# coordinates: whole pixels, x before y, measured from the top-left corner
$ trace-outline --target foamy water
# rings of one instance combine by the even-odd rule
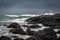
[[[7,17],[9,17],[9,19],[7,19],[3,21],[0,21],[0,22],[5,23],[7,22],[8,23],[16,22],[19,23],[21,25],[23,24],[23,25],[26,24],[26,25],[32,25],[32,24],[28,24],[24,21],[30,17],[39,16],[39,15],[33,15],[33,14],[23,14],[23,15],[3,15]],[[0,26],[0,36],[4,35],[4,36],[9,36],[10,38],[11,36],[18,36],[19,38],[24,38],[25,39],[29,37],[32,37],[28,35],[13,34],[13,33],[9,33],[9,31],[11,28],[7,28],[7,26],[4,26],[2,25]],[[49,28],[44,26],[44,25],[41,24],[37,24],[42,27],[40,28],[31,29],[32,31],[44,30],[45,28]],[[27,27],[23,27],[21,26],[24,31],[26,31],[27,30]],[[60,30],[60,29],[54,29],[55,32],[57,32],[58,30]],[[50,14],[44,14],[44,15],[50,15]],[[58,33],[57,36],[60,36]],[[22,18],[18,18],[22,16]],[[54,15],[51,13],[51,15]],[[13,18],[13,19],[10,19],[10,18]],[[14,17],[14,18],[13,17]],[[17,18],[16,17],[17,17]]]
[[[24,17],[28,16],[26,17],[30,16],[31,17],[38,16],[40,15],[28,14],[24,14],[20,15],[4,15],[6,16],[11,17],[15,17],[26,16]]]

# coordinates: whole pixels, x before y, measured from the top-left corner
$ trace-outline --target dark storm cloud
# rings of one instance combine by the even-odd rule
[[[36,10],[38,11],[39,9],[43,8],[44,9],[48,8],[48,9],[50,8],[51,10],[52,8],[56,8],[56,11],[57,9],[60,9],[60,0],[0,0],[0,12],[26,12],[27,11],[29,12],[29,9],[31,11],[31,10],[35,12]],[[38,9],[38,10],[37,9]],[[35,10],[35,11],[34,10]]]
[[[44,7],[42,6],[46,7],[44,6],[49,7],[60,7],[60,0],[0,0],[0,6],[5,7],[15,6],[18,7]]]

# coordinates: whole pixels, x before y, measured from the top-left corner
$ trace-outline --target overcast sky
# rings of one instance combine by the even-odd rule
[[[49,9],[47,10],[51,9],[49,10],[55,10],[59,11],[60,9],[60,0],[0,0],[0,13],[15,13],[19,12],[17,13],[24,12],[32,12],[30,11],[34,12],[32,11],[36,12],[35,11],[39,12],[39,11],[44,9],[45,10]]]

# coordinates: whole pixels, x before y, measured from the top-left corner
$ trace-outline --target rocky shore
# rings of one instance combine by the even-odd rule
[[[41,15],[42,16],[32,17],[25,20],[25,22],[27,22],[27,25],[25,25],[23,24],[23,25],[20,25],[19,23],[14,22],[10,24],[6,27],[9,28],[10,30],[9,30],[9,33],[16,34],[11,36],[2,35],[0,36],[0,40],[60,40],[60,37],[57,36],[57,34],[60,34],[60,30],[56,31],[54,29],[60,29],[60,13],[57,13],[53,15]],[[25,36],[25,37],[27,36],[27,38],[23,38]],[[21,37],[21,35],[24,35]],[[6,25],[4,25],[5,27]],[[17,34],[18,36],[16,36]],[[11,29],[10,29],[11,28]],[[38,29],[38,30],[37,30]],[[36,30],[37,30],[37,31]],[[18,35],[19,34],[19,35]],[[19,36],[20,36],[20,37]]]

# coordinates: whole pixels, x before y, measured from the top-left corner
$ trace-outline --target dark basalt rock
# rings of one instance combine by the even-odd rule
[[[11,29],[9,32],[16,34],[26,35],[26,32],[23,31],[23,29],[15,28],[16,29]]]
[[[26,31],[26,32],[28,35],[32,35],[33,36],[35,32],[36,31],[32,31],[28,28]]]
[[[20,28],[21,27],[18,23],[14,22],[15,23],[11,23],[8,27],[7,25],[7,28]]]
[[[55,28],[60,28],[60,13],[56,13],[55,15],[43,15],[36,17],[32,17],[26,20],[27,23],[30,24],[37,24],[41,23],[45,26],[47,26],[57,29]]]
[[[58,37],[57,36],[55,32],[52,28],[47,28],[43,30],[39,30],[39,31],[34,33],[34,36],[40,38],[42,40],[54,40]]]
[[[58,30],[57,34],[60,34],[60,30]]]
[[[10,37],[2,36],[1,35],[0,40],[12,40]]]
[[[25,21],[29,24],[35,24],[40,23],[40,19],[41,21],[40,17],[32,17],[28,19]]]
[[[53,38],[57,38],[56,32],[55,32],[53,28],[48,28],[44,29],[44,31],[47,36],[51,36]]]
[[[41,26],[37,25],[22,25],[23,27],[34,28],[41,28]]]
[[[42,39],[51,40],[55,40],[57,37],[56,33],[53,28],[47,28],[43,30],[44,34],[42,37],[44,38]]]
[[[39,38],[35,37],[30,37],[25,40],[41,40]]]
[[[54,40],[60,40],[60,37],[59,37]]]
[[[20,38],[16,38],[13,40],[25,40],[21,38]]]
[[[7,26],[5,23],[3,26]]]
[[[12,38],[18,38],[18,36],[9,36]]]

